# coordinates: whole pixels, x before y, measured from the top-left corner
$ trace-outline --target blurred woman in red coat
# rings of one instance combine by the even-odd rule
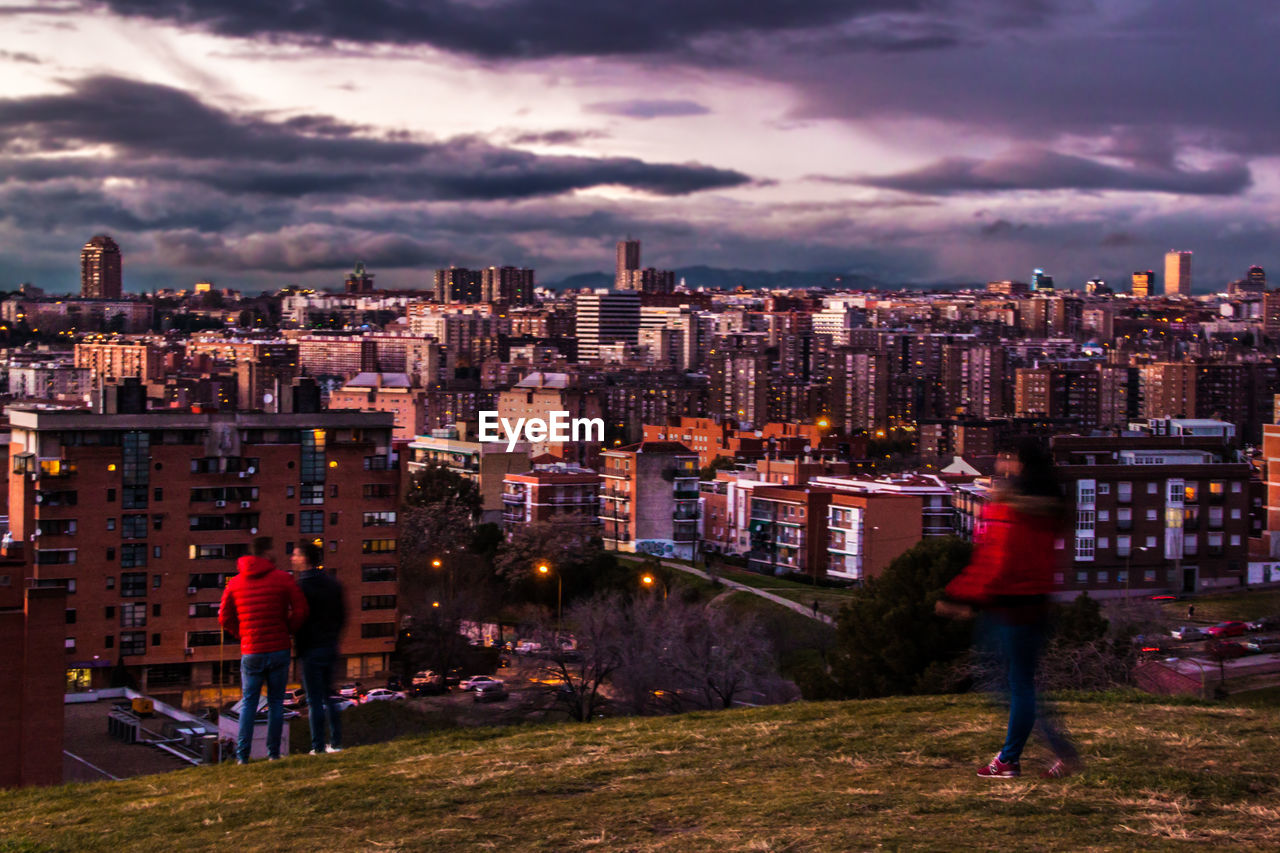
[[[1050,598],[1056,566],[1055,543],[1062,533],[1064,508],[1061,489],[1048,449],[1038,441],[1026,440],[1013,452],[1000,453],[995,468],[1001,483],[982,514],[970,563],[947,587],[936,608],[940,614],[965,618],[980,609],[1007,678],[1010,710],[1007,736],[1001,751],[977,772],[983,778],[1008,778],[1021,776],[1020,759],[1024,746],[1037,722],[1056,759],[1042,775],[1050,779],[1070,775],[1081,766],[1076,748],[1054,725],[1046,709],[1037,709],[1035,671],[1046,642]]]

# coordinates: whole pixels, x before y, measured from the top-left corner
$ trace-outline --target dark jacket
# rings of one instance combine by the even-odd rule
[[[244,556],[238,560],[238,574],[230,580],[224,592],[219,613],[219,621],[223,629],[239,638],[242,654],[261,654],[290,649],[290,633],[297,631],[307,614],[307,603],[297,585],[288,573],[278,570],[270,560],[262,557]]]
[[[297,654],[302,655],[314,648],[336,647],[346,618],[345,603],[342,585],[330,574],[318,569],[309,569],[300,575],[298,583],[306,599],[310,615],[295,636]]]

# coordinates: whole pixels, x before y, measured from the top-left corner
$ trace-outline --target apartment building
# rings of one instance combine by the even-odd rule
[[[1095,437],[1057,436],[1050,443],[1063,482],[1071,523],[1063,539],[1063,568],[1057,584],[1068,596],[1082,590],[1104,595],[1169,590],[1189,592],[1243,584],[1247,576],[1251,465],[1238,461],[1234,450],[1220,438],[1184,436]]]
[[[36,585],[62,585],[67,590],[65,659],[68,683],[83,689],[105,685],[110,667],[121,664],[145,690],[183,702],[202,686],[238,683],[238,645],[230,640],[224,645],[216,617],[222,589],[256,536],[273,537],[277,563],[283,566],[294,544],[311,540],[324,547],[326,566],[345,586],[350,620],[340,644],[343,674],[368,677],[387,670],[397,628],[397,518],[399,470],[391,448],[392,415],[382,413],[312,412],[283,414],[165,411],[106,414],[15,406],[8,409],[11,426],[9,498],[12,546],[22,549],[25,575]]]
[[[502,530],[509,536],[522,526],[543,523],[570,523],[596,525],[600,523],[600,492],[603,480],[597,472],[562,464],[554,457],[538,457],[534,470],[509,474],[503,480]]]
[[[698,456],[681,443],[665,441],[646,441],[633,445],[601,452],[604,481],[600,514],[603,539],[607,548],[627,552],[656,554],[692,560],[695,552],[699,511]]]

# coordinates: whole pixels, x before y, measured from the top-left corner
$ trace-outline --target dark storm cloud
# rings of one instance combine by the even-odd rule
[[[30,53],[17,51],[0,50],[0,61],[4,61],[27,64],[42,64],[42,60]]]
[[[1021,148],[986,160],[958,157],[944,158],[918,169],[885,176],[867,176],[833,180],[874,187],[930,195],[1004,192],[1028,190],[1143,191],[1193,195],[1232,195],[1245,191],[1251,184],[1251,172],[1243,163],[1235,162],[1196,171],[1184,170],[1172,164],[1157,166],[1142,164],[1119,166],[1093,159],[1036,148]]]
[[[664,117],[681,117],[707,115],[712,111],[704,105],[688,100],[648,99],[632,99],[588,104],[585,111],[632,118],[645,119]]]
[[[1098,4],[1093,14],[1074,13],[1069,6],[1041,26],[970,34],[946,49],[874,54],[854,51],[827,55],[818,63],[794,44],[768,57],[752,56],[762,75],[792,87],[802,97],[796,116],[871,122],[925,120],[971,134],[1043,143],[1074,136],[1098,140],[1116,138],[1132,157],[1149,148],[1153,157],[1189,147],[1249,154],[1280,151],[1280,93],[1271,84],[1280,69],[1273,46],[1280,37],[1280,9],[1267,0],[1231,0],[1210,4],[1198,0],[1120,1]]]
[[[499,147],[475,137],[460,137],[440,142],[360,135],[366,130],[322,116],[309,115],[283,121],[233,114],[210,107],[188,93],[173,88],[105,75],[76,82],[69,93],[0,100],[0,156],[0,174],[35,180],[42,169],[51,177],[72,174],[193,182],[229,191],[280,196],[345,195],[367,199],[497,199],[555,195],[598,186],[619,185],[660,195],[673,196],[746,184],[750,179],[741,173],[698,164],[656,164],[626,157],[539,156],[525,151]],[[75,145],[109,145],[117,152],[116,158],[70,159],[55,163],[24,157],[33,147],[55,151]]]
[[[563,129],[539,132],[521,132],[514,134],[511,138],[512,143],[518,145],[571,145],[586,141],[604,139],[609,137],[608,133],[598,130],[573,130]]]
[[[288,2],[233,0],[211,3],[194,0],[106,0],[101,4],[122,15],[147,17],[234,37],[280,39],[315,43],[372,42],[401,45],[428,44],[447,51],[501,59],[605,55],[639,55],[683,49],[698,39],[719,35],[752,32],[776,32],[816,28],[886,12],[917,13],[953,3],[942,0],[788,0],[784,2],[742,2],[738,0],[651,0],[642,4],[629,0],[509,0],[499,3],[440,0],[416,3],[403,0],[295,0]],[[1039,7],[1024,0],[1007,0],[992,5]]]

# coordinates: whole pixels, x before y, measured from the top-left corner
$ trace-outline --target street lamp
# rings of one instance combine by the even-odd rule
[[[642,584],[647,587],[651,588],[655,582],[659,583],[662,588],[664,602],[667,600],[668,588],[664,581],[662,581],[650,573],[644,573],[640,579]]]
[[[562,579],[559,573],[556,571],[555,576],[557,580],[557,614],[556,631],[558,636],[562,619]],[[551,567],[546,563],[542,563],[537,566],[538,574],[545,577],[552,574]]]

